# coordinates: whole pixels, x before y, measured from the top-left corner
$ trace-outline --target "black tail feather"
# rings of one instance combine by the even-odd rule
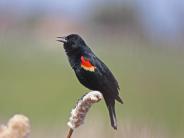
[[[117,95],[116,100],[122,104],[123,104],[123,100],[118,96]]]
[[[112,127],[117,130],[117,122],[115,110],[115,104],[109,104],[108,107],[109,113],[111,124]]]

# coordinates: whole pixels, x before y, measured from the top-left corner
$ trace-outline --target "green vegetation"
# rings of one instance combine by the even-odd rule
[[[45,41],[32,38],[25,38],[15,37],[17,38],[1,41],[0,52],[0,107],[1,117],[8,118],[16,113],[22,113],[30,117],[33,123],[56,123],[58,120],[62,122],[68,120],[69,113],[77,99],[84,93],[89,91],[79,84],[73,72],[69,66],[67,59],[62,48],[57,48],[60,44],[52,40]],[[123,105],[117,104],[117,113],[119,120],[126,118],[130,118],[133,120],[141,120],[150,121],[159,126],[163,126],[174,133],[182,131],[184,128],[184,104],[183,100],[184,94],[184,52],[178,50],[146,46],[145,44],[131,42],[125,43],[116,43],[117,47],[112,47],[112,42],[107,43],[103,42],[96,43],[92,48],[97,54],[111,69],[119,81],[121,88],[121,95],[124,99],[125,104]],[[108,118],[103,101],[92,109],[93,113],[105,116],[106,120],[108,120]]]

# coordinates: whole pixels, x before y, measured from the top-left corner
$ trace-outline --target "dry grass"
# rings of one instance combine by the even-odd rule
[[[174,136],[171,136],[169,132],[164,128],[159,125],[154,125],[151,123],[147,121],[135,121],[128,119],[123,120],[125,121],[119,121],[118,129],[117,131],[112,129],[108,123],[104,125],[104,122],[107,122],[102,118],[98,118],[94,116],[90,115],[89,118],[86,119],[86,123],[79,128],[74,131],[72,138],[173,138],[171,137],[179,138],[183,138],[183,133],[178,134]],[[57,138],[66,137],[69,128],[65,124],[64,128],[62,125],[40,125],[40,127],[33,126],[31,134],[29,135],[28,135],[30,131],[30,123],[28,118],[24,116],[20,115],[15,115],[8,121],[7,125],[1,125],[0,130],[0,138],[28,138],[28,136],[30,136],[30,138]]]
[[[162,128],[141,122],[135,122],[127,120],[119,123],[119,126],[117,131],[112,129],[111,127],[108,127],[104,124],[103,119],[98,119],[98,121],[93,119],[87,119],[85,124],[79,128],[75,130],[72,136],[72,138],[170,138],[169,134]],[[31,138],[57,138],[66,137],[68,130],[68,128],[67,127],[57,126],[53,126],[49,127],[42,127],[33,129],[33,133],[31,134]]]

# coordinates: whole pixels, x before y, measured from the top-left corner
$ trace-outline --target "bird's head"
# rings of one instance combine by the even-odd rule
[[[63,43],[65,49],[68,50],[66,49],[74,50],[79,49],[86,46],[85,42],[84,41],[79,35],[75,34],[71,34],[65,37],[56,37],[60,39],[58,41]]]

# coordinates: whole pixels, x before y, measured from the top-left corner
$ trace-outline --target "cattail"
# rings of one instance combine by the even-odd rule
[[[30,132],[30,127],[29,120],[26,116],[22,115],[15,115],[11,118],[10,119],[7,125],[8,126],[2,125],[0,127],[0,138],[27,138]]]
[[[92,105],[93,104],[100,101],[103,97],[101,93],[98,91],[92,91],[88,93],[83,96],[77,103],[74,109],[72,109],[70,119],[69,117],[69,122],[67,123],[70,128],[69,133],[67,137],[68,138],[70,138],[72,134],[74,129],[78,127],[85,122],[84,121],[84,120],[87,113]]]

